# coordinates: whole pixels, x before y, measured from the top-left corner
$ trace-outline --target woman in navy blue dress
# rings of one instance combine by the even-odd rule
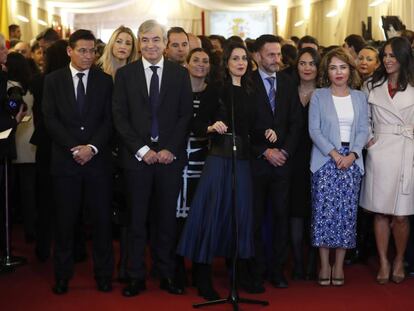
[[[311,156],[312,187],[312,245],[319,248],[321,267],[318,283],[323,286],[330,285],[332,280],[332,285],[339,286],[344,285],[344,276],[343,265],[346,249],[354,248],[356,244],[356,223],[359,193],[363,171],[362,150],[368,140],[368,118],[367,101],[364,93],[357,90],[361,82],[354,62],[350,55],[341,48],[337,48],[327,53],[322,61],[320,69],[320,85],[324,87],[313,92],[309,109],[309,131],[313,144]],[[335,249],[335,262],[332,269],[329,262],[329,252],[331,248]]]
[[[211,262],[215,256],[231,257],[234,247],[234,235],[232,223],[232,150],[231,105],[234,104],[235,128],[237,149],[236,170],[237,179],[236,186],[236,210],[239,232],[238,257],[242,259],[252,257],[254,253],[252,230],[252,190],[249,160],[249,136],[253,128],[255,117],[255,94],[251,77],[251,64],[249,55],[244,45],[237,43],[231,43],[224,52],[223,61],[225,67],[224,82],[217,84],[211,84],[207,88],[204,100],[194,121],[193,131],[196,136],[208,136],[210,140],[209,152],[190,210],[178,248],[178,254],[189,258],[193,261],[197,271],[196,284],[200,295],[209,301],[219,298],[218,294],[213,288],[211,278]],[[272,140],[276,139],[275,133],[267,131],[267,137]]]

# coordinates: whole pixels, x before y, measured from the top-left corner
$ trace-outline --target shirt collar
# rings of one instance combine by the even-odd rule
[[[152,64],[143,57],[142,58],[143,65],[144,69],[145,70],[150,68],[150,66],[156,66],[160,67],[161,70],[163,67],[164,61],[164,57],[162,56],[160,60],[157,64],[154,65]]]
[[[69,66],[71,73],[72,77],[75,78],[77,73],[84,73],[85,75],[85,77],[87,77],[90,69],[87,69],[83,71],[80,71],[73,67],[72,63],[70,63]]]
[[[258,70],[260,75],[262,79],[263,80],[264,80],[268,77],[274,77],[276,80],[276,73],[275,71],[272,75],[268,75],[266,72],[262,71],[260,68]]]

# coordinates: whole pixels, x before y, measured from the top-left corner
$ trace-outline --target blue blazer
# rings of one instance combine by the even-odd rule
[[[334,149],[339,150],[341,147],[341,143],[339,122],[332,96],[331,88],[322,88],[314,91],[311,100],[309,110],[309,133],[313,143],[311,158],[310,168],[313,173],[319,170],[330,158],[329,153]],[[362,174],[364,170],[362,155],[362,148],[367,144],[369,132],[368,119],[368,105],[366,96],[363,92],[356,90],[350,89],[350,93],[354,112],[354,119],[351,130],[350,143],[350,151],[357,153],[359,157],[355,162],[361,169]]]

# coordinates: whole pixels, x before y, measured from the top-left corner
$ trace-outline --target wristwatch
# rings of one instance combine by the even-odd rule
[[[354,154],[356,160],[357,159],[359,158],[359,155],[355,152],[352,151],[351,153]]]

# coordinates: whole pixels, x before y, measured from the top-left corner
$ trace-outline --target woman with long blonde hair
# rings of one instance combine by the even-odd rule
[[[114,78],[117,70],[121,67],[138,59],[137,46],[137,40],[134,34],[130,28],[123,26],[121,26],[115,30],[111,36],[102,56],[98,61],[97,65],[101,67],[104,72],[110,75]]]

